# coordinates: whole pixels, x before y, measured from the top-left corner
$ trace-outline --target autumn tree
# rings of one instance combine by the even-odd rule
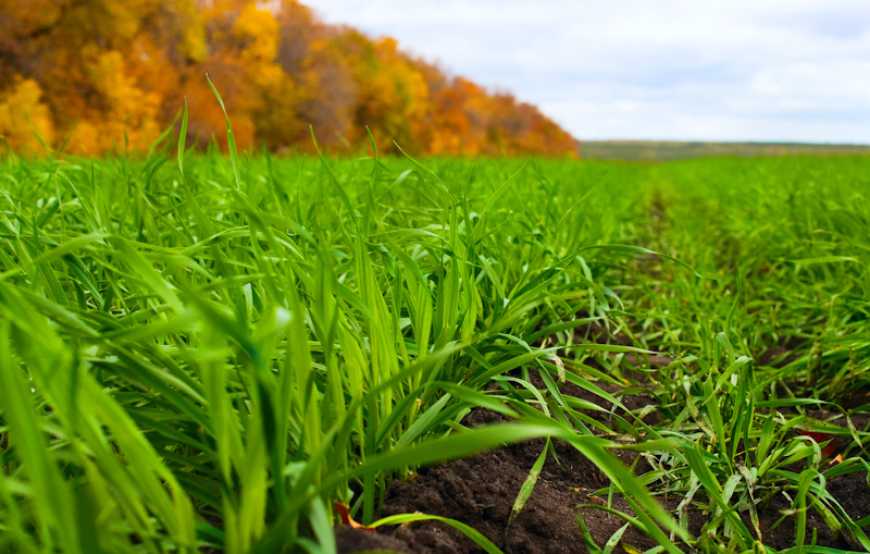
[[[348,152],[365,147],[367,127],[385,150],[395,142],[410,152],[441,155],[576,155],[575,139],[533,107],[505,94],[492,94],[467,79],[450,76],[435,66],[407,55],[391,37],[372,38],[350,27],[326,25],[309,8],[294,0],[267,3],[251,0],[0,0],[0,140],[17,152],[36,153],[49,149],[86,154],[145,150],[174,118],[186,98],[190,107],[189,143],[201,145],[224,140],[224,118],[204,75],[208,75],[224,97],[240,149],[264,146],[280,151],[313,150],[308,128],[313,127],[319,143],[329,151]]]
[[[34,80],[19,80],[0,96],[0,140],[8,145],[25,154],[39,153],[48,150],[48,146],[53,142],[54,134],[53,122],[47,105],[42,102],[42,90]]]
[[[56,146],[71,152],[94,154],[114,150],[143,150],[156,138],[166,118],[162,103],[168,92],[177,86],[178,67],[189,60],[198,61],[206,46],[199,34],[199,14],[193,1],[138,0],[120,3],[113,0],[38,0],[34,2],[2,0],[0,18],[3,22],[0,43],[0,59],[4,60],[3,71],[38,83],[54,123]]]

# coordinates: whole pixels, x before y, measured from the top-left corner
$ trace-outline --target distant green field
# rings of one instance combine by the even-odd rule
[[[745,157],[799,155],[870,155],[870,146],[854,144],[832,144],[749,142],[648,141],[640,140],[592,140],[580,142],[581,157],[588,159],[617,160],[642,160],[663,161],[715,156],[741,156]]]
[[[525,160],[483,161],[384,159],[327,160],[156,154],[147,159],[0,161],[0,552],[336,552],[336,503],[348,506],[354,520],[377,526],[382,536],[400,540],[395,524],[418,519],[409,529],[436,525],[419,514],[379,520],[391,481],[413,476],[417,468],[532,439],[545,439],[523,485],[508,499],[516,526],[551,468],[573,452],[604,476],[601,485],[580,490],[566,525],[576,528],[576,549],[608,553],[617,542],[642,550],[658,543],[662,552],[811,552],[812,543],[856,551],[870,549],[870,465],[870,159],[858,156],[708,159],[662,164]],[[482,507],[467,513],[439,514],[482,552],[510,551],[509,532],[495,535],[464,526]],[[587,515],[599,512],[619,523],[608,545]],[[463,425],[474,412],[499,414],[486,426]]]

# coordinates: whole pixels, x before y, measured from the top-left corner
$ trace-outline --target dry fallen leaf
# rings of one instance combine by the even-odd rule
[[[358,529],[371,532],[375,530],[373,527],[357,522],[351,517],[349,508],[345,503],[336,501],[334,505],[335,510],[338,514],[343,524],[355,529]]]

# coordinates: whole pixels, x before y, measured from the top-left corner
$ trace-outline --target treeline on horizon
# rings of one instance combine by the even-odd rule
[[[189,105],[188,143],[201,146],[224,141],[225,119],[206,79],[207,74],[225,99],[239,149],[267,148],[279,152],[310,152],[315,148],[309,132],[312,128],[321,147],[332,153],[353,152],[367,147],[369,129],[380,148],[389,150],[394,142],[410,153],[440,155],[535,155],[576,156],[576,140],[533,106],[504,93],[491,93],[466,78],[450,76],[433,64],[404,53],[391,37],[374,39],[350,27],[324,24],[310,9],[294,0],[263,2],[239,0],[0,0],[0,149],[35,155],[49,151],[91,155],[146,150],[174,120],[186,99]]]

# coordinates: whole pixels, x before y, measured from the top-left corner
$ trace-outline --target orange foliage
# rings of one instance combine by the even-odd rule
[[[393,38],[371,38],[351,28],[325,25],[305,6],[294,0],[263,2],[252,0],[91,0],[83,3],[72,0],[0,0],[0,141],[17,151],[36,154],[46,147],[83,154],[146,150],[175,116],[186,97],[190,106],[189,141],[201,145],[224,140],[224,119],[203,75],[208,74],[221,92],[231,115],[238,146],[244,149],[265,146],[277,151],[312,150],[308,127],[313,127],[319,143],[330,151],[352,151],[367,147],[366,126],[382,148],[391,149],[394,141],[408,152],[441,155],[577,155],[576,140],[532,106],[505,94],[492,94],[467,79],[449,76],[435,66],[405,54]]]
[[[0,140],[25,153],[35,153],[43,150],[43,146],[51,143],[54,138],[53,123],[48,108],[41,100],[42,91],[35,81],[18,79],[4,94],[0,95]]]

